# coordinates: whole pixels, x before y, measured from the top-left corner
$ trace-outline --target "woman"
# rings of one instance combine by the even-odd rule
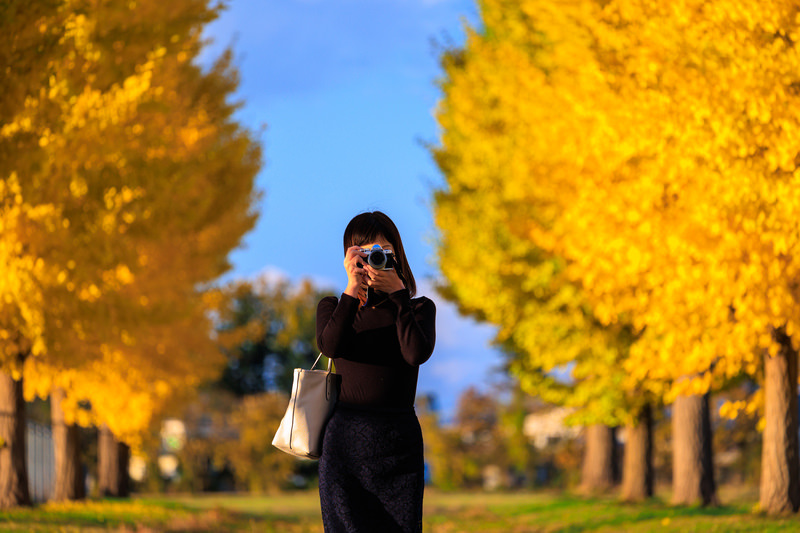
[[[435,338],[435,305],[428,297],[414,298],[416,285],[405,255],[399,232],[387,215],[377,211],[358,215],[349,222],[344,234],[344,265],[348,279],[347,288],[338,300],[332,296],[320,300],[317,312],[317,343],[322,353],[334,359],[337,373],[342,377],[338,403],[325,431],[322,454],[319,464],[321,510],[326,533],[352,532],[421,532],[424,478],[422,434],[414,409],[418,369],[432,354]],[[394,269],[380,270],[368,265],[364,250],[376,245],[394,254]]]

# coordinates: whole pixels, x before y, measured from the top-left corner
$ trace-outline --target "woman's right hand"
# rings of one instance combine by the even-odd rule
[[[348,282],[345,293],[357,299],[362,291],[366,297],[368,276],[363,267],[364,260],[368,255],[361,251],[361,246],[353,246],[347,249],[344,261],[344,265],[348,278]],[[362,266],[358,266],[360,262]]]

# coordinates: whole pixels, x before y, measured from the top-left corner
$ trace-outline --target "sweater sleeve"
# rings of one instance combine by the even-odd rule
[[[359,300],[343,293],[339,300],[332,296],[324,298],[319,302],[317,310],[316,330],[317,344],[321,352],[327,357],[334,358],[341,357],[349,352],[354,337],[353,322],[359,306]]]
[[[432,354],[435,343],[435,318],[436,310],[433,301],[425,297],[412,301],[408,289],[403,289],[390,294],[389,298],[394,302],[398,310],[396,324],[399,343],[404,360],[410,365],[419,366],[428,360]]]

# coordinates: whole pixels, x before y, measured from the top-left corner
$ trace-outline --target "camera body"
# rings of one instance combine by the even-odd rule
[[[361,248],[361,252],[368,254],[366,258],[368,264],[373,268],[377,270],[393,270],[395,266],[395,261],[393,252],[390,250],[384,250],[381,246],[376,244],[370,249]]]

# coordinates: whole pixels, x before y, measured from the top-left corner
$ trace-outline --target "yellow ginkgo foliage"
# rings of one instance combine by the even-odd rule
[[[561,193],[554,180],[541,180],[532,191],[534,175],[573,177],[580,167],[574,154],[581,154],[582,133],[589,118],[567,114],[577,96],[564,93],[547,80],[545,68],[529,56],[544,45],[535,41],[540,34],[527,27],[519,4],[486,2],[482,7],[483,33],[469,32],[466,48],[445,55],[444,64],[447,76],[442,86],[445,96],[436,115],[442,128],[442,144],[433,151],[448,185],[435,196],[436,223],[440,233],[438,252],[439,266],[446,280],[446,292],[464,311],[499,326],[497,342],[514,355],[510,364],[524,389],[551,402],[577,407],[576,422],[618,424],[627,421],[647,397],[621,387],[626,377],[623,364],[635,335],[628,323],[602,324],[580,282],[570,277],[570,266],[557,249],[553,230],[560,214]],[[601,94],[588,73],[583,89]],[[552,139],[567,141],[551,147]]]

